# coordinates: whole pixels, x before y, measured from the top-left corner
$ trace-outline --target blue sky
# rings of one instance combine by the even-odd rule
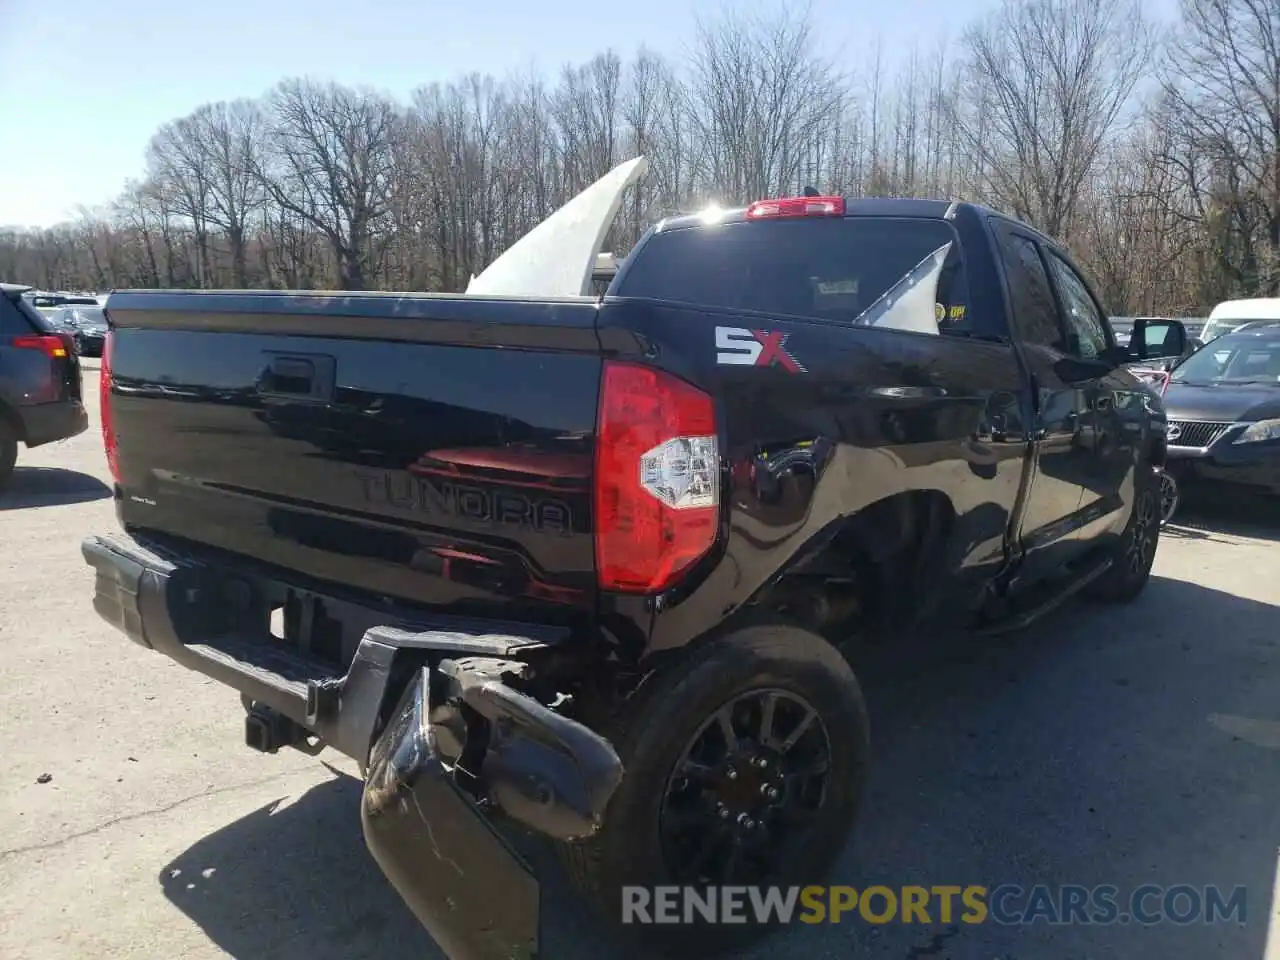
[[[677,59],[687,47],[697,17],[716,14],[717,3],[698,4],[687,0],[601,0],[592,4],[583,0],[453,0],[216,0],[204,3],[163,0],[0,0],[0,116],[5,134],[0,152],[0,224],[47,225],[73,216],[78,206],[105,203],[142,170],[146,142],[159,124],[211,101],[262,94],[282,77],[306,75],[375,88],[404,98],[415,86],[476,71],[502,76],[532,67],[553,76],[564,63],[584,61],[609,46],[627,55],[643,44]],[[812,19],[824,45],[851,69],[870,53],[878,36],[887,49],[916,42],[927,53],[944,33],[954,36],[967,21],[996,5],[993,0],[811,0]]]

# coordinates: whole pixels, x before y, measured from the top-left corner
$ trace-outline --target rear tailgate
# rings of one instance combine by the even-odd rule
[[[131,533],[165,534],[263,561],[322,580],[438,608],[555,620],[585,617],[594,607],[594,558],[591,534],[591,471],[600,365],[593,302],[530,301],[434,296],[128,291],[113,294],[106,307],[113,333],[110,410],[118,446],[121,521]]]

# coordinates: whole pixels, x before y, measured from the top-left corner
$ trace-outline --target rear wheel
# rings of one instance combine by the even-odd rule
[[[576,885],[608,920],[625,923],[623,887],[687,886],[702,891],[728,885],[800,885],[818,882],[841,852],[856,814],[869,747],[869,724],[861,688],[846,661],[820,636],[789,626],[761,625],[715,639],[648,680],[609,731],[625,767],[624,778],[609,806],[600,834],[565,848],[565,859]],[[768,931],[751,918],[744,924],[671,923],[628,926],[628,931],[667,951],[726,949]]]
[[[1085,589],[1084,595],[1091,599],[1107,603],[1126,603],[1136,599],[1148,582],[1158,544],[1161,522],[1160,483],[1156,470],[1144,464],[1138,467],[1133,508],[1126,527],[1112,549],[1112,567]]]

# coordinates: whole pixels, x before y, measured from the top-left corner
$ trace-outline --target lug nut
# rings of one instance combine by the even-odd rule
[[[777,801],[780,796],[779,788],[770,786],[767,790],[766,795],[770,801]]]
[[[745,813],[739,815],[737,820],[738,824],[744,828],[749,830],[755,828],[755,821]]]
[[[738,773],[734,768],[730,767],[727,771],[726,775],[729,780],[736,780],[738,777]]]
[[[718,814],[721,819],[728,819],[730,816],[730,812],[724,804],[718,804]]]
[[[758,762],[759,768],[763,770],[768,768],[768,760],[764,758],[760,758]]]

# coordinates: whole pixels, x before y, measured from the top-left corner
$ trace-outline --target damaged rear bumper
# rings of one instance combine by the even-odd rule
[[[478,622],[470,633],[449,622],[450,629],[410,631],[376,624],[365,631],[346,673],[340,676],[248,628],[229,633],[201,599],[220,572],[204,563],[153,551],[123,537],[90,537],[81,550],[97,573],[94,606],[101,616],[137,642],[225,685],[360,762],[365,771],[361,818],[366,845],[390,882],[449,957],[459,960],[528,960],[538,955],[539,886],[531,867],[490,824],[490,814],[500,813],[554,839],[575,840],[595,833],[624,771],[610,743],[581,724],[550,709],[520,689],[533,679],[533,666],[518,656],[542,643]]]

